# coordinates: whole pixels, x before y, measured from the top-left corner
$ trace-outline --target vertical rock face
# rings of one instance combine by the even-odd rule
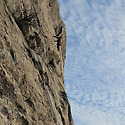
[[[66,35],[65,26],[61,19],[59,12],[59,8],[56,0],[0,0],[0,125],[73,125],[70,107],[64,88],[64,64],[66,48]],[[62,37],[63,42],[58,51],[57,46],[57,40],[55,36],[57,36],[62,32],[63,39]]]

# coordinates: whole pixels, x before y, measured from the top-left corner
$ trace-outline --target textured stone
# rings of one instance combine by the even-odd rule
[[[60,16],[59,12],[59,8],[56,0],[1,0],[0,3],[0,125],[73,125],[73,122],[71,114],[70,107],[64,88],[64,66],[66,47],[66,35],[65,26]],[[63,41],[59,51],[57,49],[57,39],[53,36],[58,36],[62,32],[63,37]],[[62,25],[63,29],[60,29]]]

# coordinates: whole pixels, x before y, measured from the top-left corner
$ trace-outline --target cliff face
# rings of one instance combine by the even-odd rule
[[[56,0],[0,0],[0,125],[73,125],[70,107],[64,88],[64,64],[66,48],[66,35],[65,26],[61,19],[59,12],[59,8]],[[57,45],[58,47],[56,35],[57,36],[62,32],[63,40],[58,52]]]

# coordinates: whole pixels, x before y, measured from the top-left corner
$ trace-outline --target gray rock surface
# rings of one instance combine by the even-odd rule
[[[70,107],[64,88],[64,66],[66,47],[66,35],[65,26],[60,16],[59,11],[57,0],[0,0],[0,125],[73,125],[73,122],[71,114]],[[53,36],[57,36],[62,32],[63,41],[58,52],[57,45],[57,39]]]

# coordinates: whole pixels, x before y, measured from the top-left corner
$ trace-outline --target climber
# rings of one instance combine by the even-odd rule
[[[62,36],[61,34],[58,38],[57,42],[57,46],[58,52],[61,45],[62,41]]]
[[[55,34],[57,35],[52,37],[55,37],[57,40],[56,39],[57,45],[58,52],[61,45],[62,41],[63,27],[62,25],[61,25],[58,30],[58,33]]]

